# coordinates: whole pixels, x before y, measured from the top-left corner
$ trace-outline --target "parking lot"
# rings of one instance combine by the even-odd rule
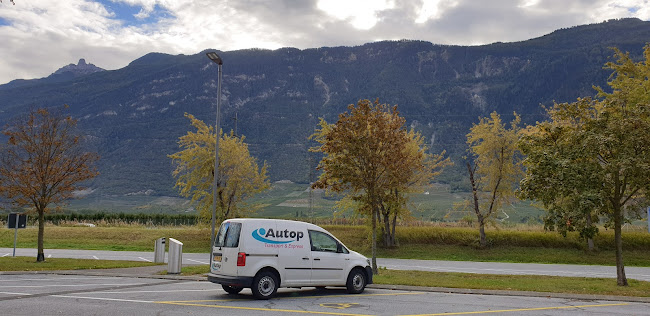
[[[3,315],[136,315],[140,316],[149,315],[291,315],[295,314],[332,315],[474,315],[478,314],[529,315],[599,315],[650,315],[650,304],[629,302],[576,300],[556,298],[458,294],[370,289],[359,295],[347,295],[344,289],[317,290],[312,288],[296,289],[281,289],[277,298],[266,301],[254,300],[247,288],[240,295],[228,295],[217,285],[203,281],[173,280],[148,278],[38,274],[21,274],[17,275],[2,275],[0,279],[0,309]]]

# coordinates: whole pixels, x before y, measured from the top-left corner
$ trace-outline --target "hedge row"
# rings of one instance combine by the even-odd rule
[[[119,213],[106,213],[101,212],[92,214],[72,213],[45,214],[45,222],[57,225],[64,223],[78,222],[83,223],[96,223],[100,222],[108,224],[134,224],[164,226],[195,225],[198,223],[198,216],[195,214],[149,214],[139,213],[135,214]],[[38,217],[33,214],[28,217],[28,225],[37,225],[37,221]]]

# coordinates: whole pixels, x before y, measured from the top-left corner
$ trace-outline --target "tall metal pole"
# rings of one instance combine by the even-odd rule
[[[215,129],[216,134],[215,161],[214,168],[213,191],[212,216],[211,231],[210,257],[209,262],[212,263],[212,250],[214,246],[217,202],[219,171],[219,151],[220,129],[220,116],[221,94],[222,70],[222,60],[215,52],[211,52],[206,54],[212,61],[218,64],[218,72],[217,95],[217,109]]]

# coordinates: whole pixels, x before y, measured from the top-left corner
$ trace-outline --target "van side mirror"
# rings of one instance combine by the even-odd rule
[[[343,249],[342,244],[338,243],[337,244],[337,253],[343,253]]]

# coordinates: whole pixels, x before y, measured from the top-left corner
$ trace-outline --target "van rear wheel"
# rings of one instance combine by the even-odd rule
[[[354,268],[350,273],[347,280],[346,286],[348,293],[354,294],[358,294],[363,292],[365,288],[366,284],[366,276],[364,272],[358,268]]]
[[[266,300],[272,298],[276,294],[279,284],[278,279],[275,274],[269,271],[260,271],[255,277],[252,284],[251,288],[253,295],[256,299],[261,299]]]
[[[243,287],[232,286],[226,285],[222,285],[223,290],[230,294],[237,294],[243,290]]]

